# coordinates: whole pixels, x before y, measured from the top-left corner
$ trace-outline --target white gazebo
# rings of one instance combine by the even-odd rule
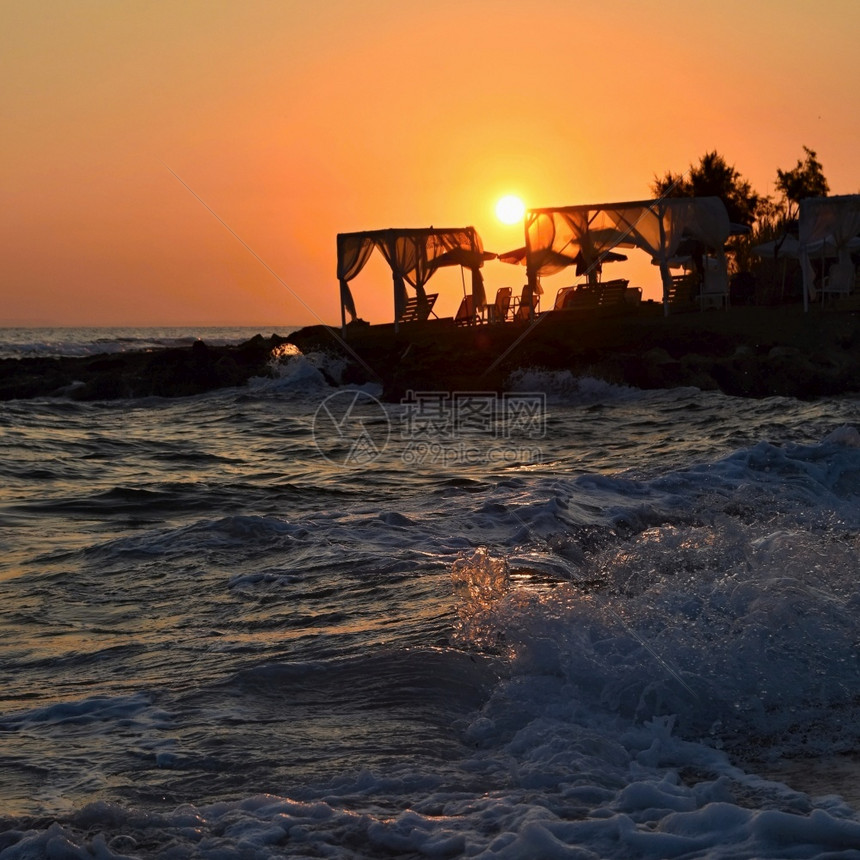
[[[538,277],[555,273],[570,265],[586,263],[586,267],[598,265],[613,247],[637,247],[649,253],[660,269],[663,288],[663,305],[667,314],[672,281],[669,264],[684,239],[699,240],[713,256],[717,269],[716,276],[728,281],[724,245],[731,232],[731,225],[724,203],[717,197],[694,198],[684,197],[629,202],[533,209],[526,213],[525,224],[527,277],[532,293],[539,292]]]
[[[827,249],[836,260],[827,278],[841,283],[832,285],[834,292],[849,292],[853,285],[855,268],[850,254],[858,247],[857,238],[860,234],[860,195],[839,195],[839,196],[808,198],[800,201],[799,228],[799,254],[803,278],[804,309],[808,309],[809,299],[815,297],[814,281],[815,275],[811,262],[819,253],[824,257]]]
[[[472,271],[472,291],[476,307],[486,304],[483,280],[480,270],[485,259],[496,256],[484,253],[480,237],[473,227],[440,229],[442,228],[398,228],[337,234],[337,275],[340,286],[341,320],[345,334],[347,312],[354,321],[356,317],[355,303],[349,283],[363,269],[374,249],[379,249],[391,268],[393,279],[395,328],[401,319],[408,300],[406,283],[414,288],[418,302],[428,306],[425,285],[431,276],[442,266],[459,265]]]

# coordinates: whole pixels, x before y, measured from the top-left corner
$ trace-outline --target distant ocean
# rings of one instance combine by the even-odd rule
[[[297,326],[263,327],[140,327],[118,328],[90,327],[17,327],[0,328],[0,358],[11,358],[49,356],[84,356],[93,354],[187,346],[200,338],[213,346],[237,344],[247,340],[259,333],[266,337],[273,333],[285,335],[296,330]]]
[[[341,367],[329,356],[285,351],[272,357],[272,376],[199,396],[85,403],[59,398],[0,402],[0,858],[422,858],[860,858],[860,400],[856,395],[805,402],[784,398],[745,400],[692,388],[644,392],[558,372],[519,371],[505,393],[414,391],[400,404],[380,403],[378,389],[337,384]],[[0,356],[82,355],[194,342],[234,343],[289,328],[258,329],[0,329]]]

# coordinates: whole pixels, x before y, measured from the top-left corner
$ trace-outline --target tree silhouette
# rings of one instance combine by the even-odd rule
[[[691,165],[686,174],[675,174],[668,170],[662,179],[656,177],[651,187],[655,197],[714,196],[722,199],[732,222],[751,226],[756,219],[759,210],[767,201],[754,192],[749,182],[715,150],[702,156],[698,165]]]
[[[662,178],[655,177],[651,187],[654,198],[674,198],[678,197],[693,196],[685,174],[667,171]]]
[[[817,159],[816,152],[804,145],[805,157],[803,161],[799,160],[794,170],[784,171],[777,168],[777,180],[775,184],[776,189],[782,194],[785,202],[785,215],[788,220],[797,217],[800,201],[805,198],[826,196],[829,191],[829,186],[823,172],[822,165]]]

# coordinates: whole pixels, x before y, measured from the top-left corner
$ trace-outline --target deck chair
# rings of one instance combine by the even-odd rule
[[[555,310],[563,310],[569,303],[576,290],[576,286],[568,286],[560,289],[557,293],[553,308]]]
[[[463,298],[454,319],[455,325],[474,325],[475,321],[475,312],[474,299],[472,294],[466,294]]]
[[[540,302],[540,296],[533,296],[533,304],[529,304],[527,295],[524,303],[521,295],[516,315],[514,319],[520,322],[527,322],[538,314],[538,306]],[[523,288],[523,294],[526,294],[526,288]]]
[[[696,281],[694,276],[690,274],[671,276],[671,283],[667,297],[668,303],[671,308],[678,310],[686,309],[690,305],[695,306],[694,290],[696,286]]]
[[[512,289],[509,287],[503,287],[498,289],[496,295],[492,313],[491,321],[496,322],[504,322],[507,318],[511,303]]]
[[[397,322],[404,322],[423,321],[427,320],[432,312],[433,307],[439,294],[427,294],[426,301],[422,302],[419,296],[409,297]]]
[[[728,309],[729,299],[729,289],[728,276],[724,266],[720,265],[716,260],[706,259],[705,264],[704,276],[699,295],[700,309],[704,311],[706,307],[720,306]]]
[[[521,295],[518,300],[518,305],[514,317],[515,321],[529,321],[538,311],[538,306],[540,298],[539,295],[533,295],[529,303],[529,296],[528,285],[524,285]]]
[[[562,288],[558,291],[554,305],[554,310],[568,311],[575,310],[588,310],[596,308],[601,304],[602,290],[602,285],[598,284],[594,286],[581,285]]]
[[[824,304],[825,296],[840,297],[849,295],[854,284],[855,278],[854,266],[850,263],[841,263],[837,261],[831,265],[828,274],[824,279],[821,289],[821,303]]]
[[[622,304],[625,300],[625,295],[629,282],[627,279],[612,279],[614,280],[604,281],[599,286],[599,305],[606,306]]]

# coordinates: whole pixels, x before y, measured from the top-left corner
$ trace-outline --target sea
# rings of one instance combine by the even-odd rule
[[[270,373],[241,386],[183,398],[81,402],[65,397],[0,402],[0,858],[625,858],[860,858],[860,397],[742,399],[692,388],[647,391],[530,367],[512,374],[504,392],[411,391],[398,403],[383,402],[378,384],[346,385],[338,359],[284,347],[272,355]],[[91,355],[203,342],[228,345],[290,327],[250,329],[0,329],[0,356]]]

